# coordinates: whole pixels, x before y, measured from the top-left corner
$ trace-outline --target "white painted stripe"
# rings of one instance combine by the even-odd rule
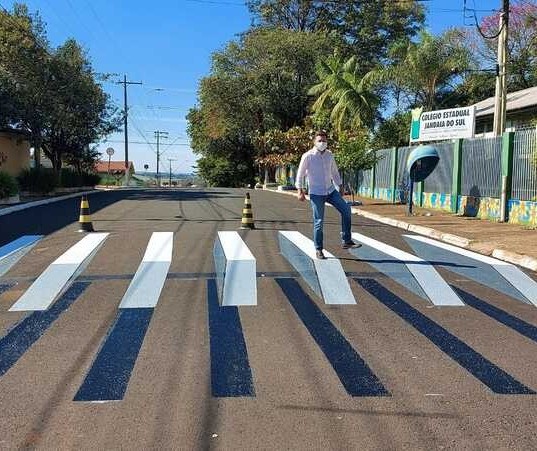
[[[219,284],[219,293],[221,297],[220,301],[223,306],[236,306],[257,305],[256,259],[238,233],[233,231],[219,231],[213,250],[215,261],[215,267],[217,274],[217,281]]]
[[[69,285],[83,264],[89,262],[89,259],[104,241],[107,237],[109,233],[93,233],[84,237],[50,265],[46,269],[10,309],[10,311],[38,311],[47,310],[54,301]]]
[[[107,237],[108,233],[93,233],[86,236],[54,261],[53,264],[59,265],[80,264],[84,261],[103,240]]]
[[[7,259],[16,253],[20,252],[26,248],[30,248],[34,246],[44,236],[40,235],[24,235],[17,239],[0,247],[0,261]]]
[[[316,250],[313,241],[301,233],[297,231],[280,231],[279,233],[290,241],[296,246],[305,254],[312,259],[316,261]],[[324,249],[323,252],[327,258],[335,258],[335,256]]]
[[[154,232],[151,237],[142,261],[145,262],[167,262],[171,263],[172,259],[173,241],[173,232]]]
[[[467,257],[476,260],[481,261],[490,265],[503,265],[507,266],[512,264],[487,256],[465,249],[442,242],[431,239],[423,236],[413,235],[403,235],[404,237],[412,239],[418,241],[453,252]]]
[[[251,252],[238,233],[234,231],[218,231],[218,237],[227,260],[255,260],[255,258]]]
[[[321,297],[326,304],[335,305],[350,305],[357,304],[340,261],[332,254],[326,251],[323,251],[327,258],[323,260],[317,258],[313,241],[308,238],[298,231],[280,231],[281,236],[291,242],[299,251],[310,259],[313,265],[321,293]],[[312,288],[316,293],[317,290],[308,277],[304,277],[304,271],[311,272],[311,267],[307,268],[303,268],[297,267],[290,259],[290,262]]]
[[[425,243],[469,258],[486,263],[493,267],[497,272],[520,292],[528,301],[537,306],[537,282],[530,277],[513,264],[496,259],[492,257],[482,255],[478,253],[464,249],[424,237],[413,235],[403,235],[407,238]]]
[[[147,246],[145,254],[118,308],[154,308],[157,304],[171,264],[173,248],[173,232],[154,232],[151,237]]]
[[[457,295],[431,264],[424,260],[412,254],[406,252],[382,242],[373,239],[358,233],[352,233],[352,237],[356,240],[364,244],[405,263],[406,266],[430,300],[434,305],[445,306],[464,306],[464,304]]]

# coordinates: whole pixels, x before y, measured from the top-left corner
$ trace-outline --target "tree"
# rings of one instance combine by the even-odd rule
[[[388,86],[397,89],[405,106],[409,107],[418,105],[424,107],[426,111],[432,110],[445,105],[455,90],[463,74],[474,66],[471,55],[464,42],[465,38],[461,32],[456,30],[450,30],[439,36],[435,36],[423,31],[418,42],[401,41],[393,45],[390,49],[390,54],[395,63],[379,71],[379,78]]]
[[[380,160],[377,154],[370,146],[369,131],[363,128],[355,131],[350,135],[345,133],[340,136],[334,148],[334,157],[343,178],[343,185],[350,187],[353,202],[355,192],[358,185],[357,174],[362,170],[371,169]]]
[[[251,0],[247,2],[250,11],[260,26],[277,27],[300,31],[333,32],[342,37],[345,47],[345,56],[355,55],[365,69],[364,73],[386,60],[388,56],[388,49],[391,44],[402,39],[410,39],[416,34],[423,24],[425,16],[423,8],[418,1],[412,0],[397,2],[374,1],[322,0]]]
[[[371,143],[371,148],[378,150],[393,147],[400,147],[407,146],[409,142],[410,127],[411,121],[411,111],[406,112],[397,112],[387,119],[381,122],[375,131]]]
[[[189,122],[188,132],[192,140],[192,149],[203,157],[226,158],[237,166],[246,164],[247,170],[236,172],[233,184],[238,186],[253,182],[256,167],[255,162],[258,150],[253,144],[253,137],[257,134],[262,135],[272,129],[287,130],[302,123],[307,115],[309,99],[307,91],[315,79],[314,67],[318,58],[328,55],[332,50],[334,41],[330,36],[279,29],[256,29],[244,34],[238,42],[232,42],[222,51],[214,54],[211,74],[201,80],[198,92],[198,106],[190,112],[187,118]],[[223,165],[212,165],[212,169],[224,169]]]
[[[77,167],[87,166],[89,157],[96,155],[90,149],[90,144],[98,141],[104,136],[118,129],[120,119],[115,108],[111,105],[109,97],[95,79],[89,59],[80,46],[72,39],[55,49],[50,48],[46,38],[44,27],[38,15],[31,15],[25,6],[15,5],[12,13],[0,12],[0,126],[8,126],[29,132],[36,157],[36,168],[39,168],[39,154],[42,149],[51,161],[58,178],[64,158]]]
[[[26,6],[15,4],[12,13],[0,10],[0,126],[13,126],[27,131],[30,135],[31,144],[36,150],[36,161],[39,161],[39,150],[41,146],[43,130],[52,97],[48,87],[50,72],[48,44],[45,33],[43,24],[38,14],[31,15]]]
[[[47,112],[46,126],[43,131],[43,150],[52,163],[54,170],[59,178],[63,161],[67,159],[76,166],[82,168],[95,153],[90,151],[90,144],[97,142],[103,137],[119,129],[121,118],[117,113],[117,109],[111,105],[109,97],[95,80],[90,62],[81,47],[73,40],[68,40],[53,52],[49,63],[51,75],[48,87],[51,92],[55,94]]]
[[[334,55],[319,63],[316,72],[320,82],[310,88],[309,94],[318,97],[312,107],[313,112],[318,112],[328,109],[330,110],[330,121],[339,134],[347,127],[372,127],[376,116],[380,100],[373,90],[371,83],[371,73],[360,77],[361,69],[355,56],[344,62],[338,55]]]

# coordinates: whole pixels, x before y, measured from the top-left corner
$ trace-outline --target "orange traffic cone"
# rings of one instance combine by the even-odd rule
[[[244,206],[242,214],[241,229],[255,229],[255,224],[254,224],[252,208],[250,200],[250,196],[248,191],[245,196]]]
[[[86,196],[82,196],[80,210],[79,223],[80,225],[79,232],[95,232],[92,224],[89,206],[89,203]]]

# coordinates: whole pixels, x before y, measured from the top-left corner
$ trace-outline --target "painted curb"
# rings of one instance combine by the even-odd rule
[[[500,260],[515,264],[533,271],[537,271],[537,259],[526,255],[495,248],[491,252],[484,252],[480,249],[472,248],[473,240],[448,233],[444,233],[428,227],[410,224],[396,219],[361,210],[355,207],[351,207],[352,213],[381,223],[419,234],[463,248],[471,248],[472,250],[481,254],[491,256]],[[268,190],[264,191],[271,191],[279,194],[296,195],[296,193],[282,191]],[[486,243],[481,243],[481,247],[486,247]]]
[[[8,214],[24,210],[30,208],[34,207],[48,204],[72,198],[90,194],[98,192],[102,192],[102,190],[92,190],[90,191],[84,191],[70,194],[62,196],[55,197],[48,199],[44,199],[37,201],[29,202],[11,207],[0,209],[0,216],[8,215]]]
[[[499,249],[494,249],[491,255],[495,258],[518,265],[537,272],[537,259],[521,254],[516,253]]]

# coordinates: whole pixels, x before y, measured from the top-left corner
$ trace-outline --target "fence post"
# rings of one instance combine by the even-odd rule
[[[370,197],[373,198],[374,198],[375,183],[376,173],[376,164],[372,167],[371,171],[370,190],[371,190]]]
[[[508,201],[511,197],[512,185],[513,157],[514,141],[515,132],[507,132],[503,134],[502,141],[502,154],[501,161],[502,175],[501,182],[502,180],[500,206],[500,222],[506,222],[508,219]]]
[[[391,170],[391,202],[395,204],[397,198],[396,193],[397,186],[398,164],[398,148],[393,146],[391,157],[392,155]]]
[[[423,199],[424,185],[424,181],[420,181],[422,182],[418,182],[417,187],[417,203],[419,207],[423,207]]]
[[[462,170],[462,157],[463,139],[457,139],[454,141],[453,152],[453,169],[452,178],[451,201],[451,205],[450,205],[452,213],[457,213],[458,199],[461,192]]]

